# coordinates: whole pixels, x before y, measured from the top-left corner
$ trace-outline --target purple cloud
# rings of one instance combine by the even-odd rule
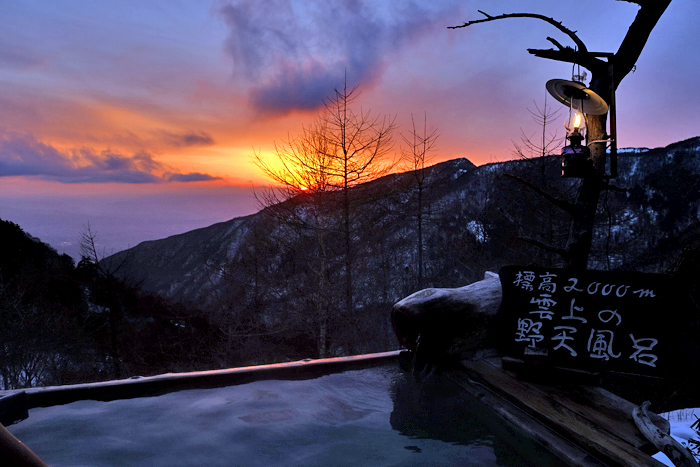
[[[40,142],[28,135],[0,134],[0,177],[11,176],[25,176],[57,181],[63,183],[105,183],[110,182],[136,184],[175,181],[200,181],[217,179],[206,174],[195,173],[185,174],[168,172],[168,168],[154,159],[150,154],[143,152],[129,156],[110,151],[95,152],[85,148],[74,150],[64,153],[49,145]],[[162,176],[156,174],[160,172],[167,172]]]
[[[194,173],[182,174],[171,174],[166,177],[167,181],[180,182],[185,182],[208,181],[217,180],[221,177],[215,177],[207,174],[203,174],[198,172],[192,172]]]
[[[279,0],[260,2],[253,0],[232,0],[219,10],[230,31],[225,46],[234,61],[234,75],[253,84],[249,96],[251,102],[258,111],[282,115],[296,109],[312,109],[321,107],[324,98],[332,94],[334,89],[342,87],[346,71],[349,84],[370,85],[380,77],[387,60],[399,51],[410,41],[418,38],[434,27],[445,27],[453,23],[459,1],[451,0],[440,2],[379,2],[368,0],[321,1]]]
[[[178,147],[201,146],[208,146],[214,144],[214,140],[211,135],[203,131],[197,131],[199,132],[192,131],[182,134],[163,131],[158,134],[165,143],[171,146]]]
[[[285,113],[294,109],[308,110],[317,109],[333,88],[342,86],[344,78],[344,69],[328,70],[321,63],[315,62],[305,69],[287,64],[280,66],[276,75],[264,86],[252,88],[249,98],[256,109],[273,113]]]

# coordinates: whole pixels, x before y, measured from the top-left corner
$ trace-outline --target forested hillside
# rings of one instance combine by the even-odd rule
[[[0,389],[105,379],[178,371],[199,370],[296,359],[387,350],[398,347],[390,323],[390,307],[398,300],[422,287],[459,287],[482,278],[486,270],[496,271],[506,264],[562,265],[556,250],[565,246],[570,218],[546,198],[572,200],[580,181],[561,177],[558,157],[507,161],[476,167],[464,158],[427,167],[422,174],[411,172],[391,175],[351,189],[352,236],[349,263],[342,243],[339,193],[305,194],[252,215],[156,241],[147,242],[107,258],[86,257],[77,265],[10,222],[0,221],[0,312]],[[590,268],[670,272],[685,270],[684,277],[699,277],[700,137],[661,148],[626,152],[619,157],[620,173],[600,202]],[[353,313],[346,314],[344,304],[346,265],[352,264]]]
[[[155,295],[142,292],[136,285],[123,280],[86,258],[76,266],[69,256],[59,254],[49,246],[25,233],[18,225],[0,219],[0,236],[3,246],[0,253],[0,390],[34,386],[65,384],[217,366],[208,344],[213,332],[197,311]]]
[[[505,264],[562,265],[557,250],[564,247],[569,233],[569,216],[545,197],[573,200],[580,180],[562,177],[557,156],[489,164],[478,168],[465,159],[448,161],[425,169],[425,182],[420,187],[413,172],[387,176],[352,190],[352,272],[355,313],[347,317],[341,307],[345,273],[337,194],[303,195],[250,216],[161,240],[143,243],[112,258],[129,263],[128,275],[141,282],[146,289],[208,309],[210,322],[230,336],[230,355],[264,356],[270,340],[315,355],[333,355],[382,350],[396,345],[389,323],[389,307],[401,298],[424,287],[459,287],[482,278],[485,270],[496,271]],[[648,272],[667,272],[685,248],[695,247],[699,241],[698,216],[700,205],[700,137],[661,148],[626,151],[619,156],[619,175],[601,199],[589,269],[633,269]],[[419,188],[424,203],[419,211]],[[422,242],[419,247],[419,217]]]

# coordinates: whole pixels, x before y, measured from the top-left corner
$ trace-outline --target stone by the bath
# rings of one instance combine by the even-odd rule
[[[498,311],[502,298],[502,291],[499,275],[487,271],[484,280],[462,287],[446,289],[434,288],[424,289],[409,296],[396,303],[392,310],[392,323],[400,343],[408,349],[414,351],[419,344],[424,351],[437,356],[446,354],[456,340],[461,348],[482,348],[490,344],[490,326]]]

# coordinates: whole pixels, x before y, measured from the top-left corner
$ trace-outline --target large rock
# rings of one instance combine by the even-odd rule
[[[449,289],[431,288],[422,290],[403,299],[394,305],[392,311],[392,325],[400,343],[408,349],[415,352],[420,348],[423,358],[435,361],[443,357],[456,345],[460,350],[484,348],[492,346],[491,329],[502,299],[502,291],[499,275],[487,271],[485,279],[463,287]]]

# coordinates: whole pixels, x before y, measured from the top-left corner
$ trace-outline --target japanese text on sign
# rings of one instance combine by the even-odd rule
[[[559,269],[529,268],[510,268],[501,279],[504,287],[504,304],[508,290],[512,290],[516,298],[510,301],[512,322],[511,341],[521,348],[546,349],[554,358],[571,362],[583,359],[589,362],[624,362],[625,367],[633,366],[655,368],[663,345],[653,327],[647,320],[640,320],[637,310],[655,304],[659,293],[652,283],[627,282],[609,273],[602,273],[597,276],[591,271],[578,274]],[[619,280],[598,280],[602,277]]]

